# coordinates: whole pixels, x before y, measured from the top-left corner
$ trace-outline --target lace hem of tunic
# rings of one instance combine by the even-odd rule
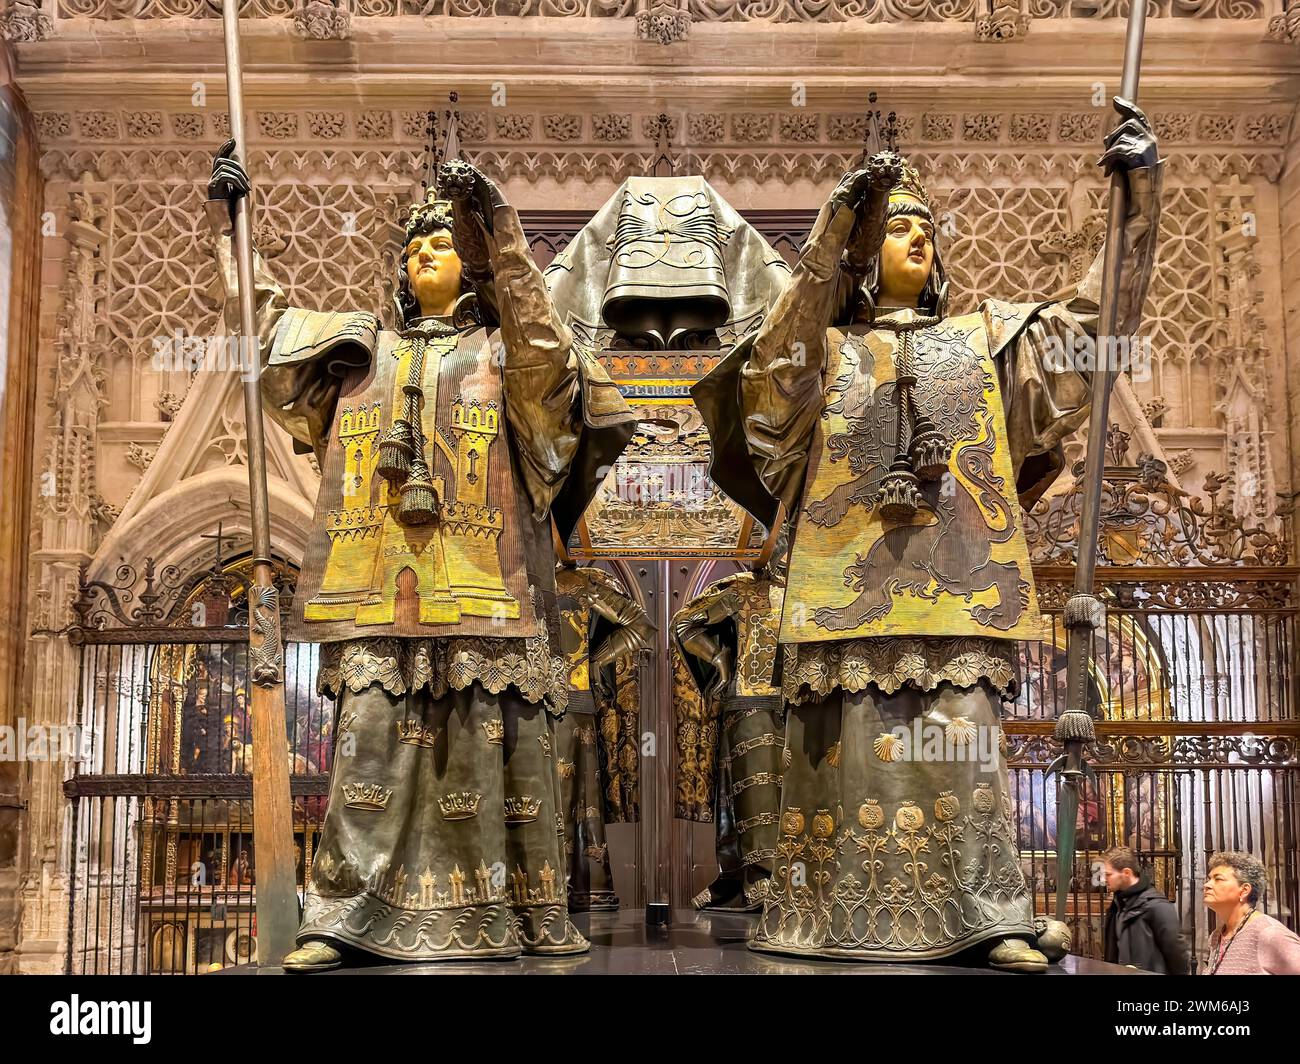
[[[820,698],[839,688],[854,694],[875,683],[884,694],[892,694],[909,683],[926,692],[946,681],[958,688],[972,687],[981,679],[987,679],[998,692],[1010,697],[1016,686],[1015,642],[974,637],[877,637],[825,643],[786,644],[782,668],[783,696],[786,702],[796,704]]]
[[[345,688],[355,694],[377,684],[390,694],[399,697],[426,688],[435,699],[452,689],[462,690],[476,681],[494,695],[511,686],[515,687],[527,702],[547,701],[555,712],[563,712],[568,702],[567,666],[563,657],[549,653],[545,637],[524,639],[410,638],[383,637],[322,644],[317,692],[337,698]]]
[[[590,945],[569,919],[564,900],[536,899],[513,905],[504,897],[421,909],[405,907],[367,892],[339,897],[321,896],[309,887],[303,922],[296,938],[300,944],[316,938],[332,939],[377,955],[404,961],[432,961],[464,958],[513,957],[522,953],[557,954],[585,952]]]

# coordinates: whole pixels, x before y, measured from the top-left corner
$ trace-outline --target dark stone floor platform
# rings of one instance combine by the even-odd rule
[[[1023,979],[1035,977],[946,964],[865,964],[856,962],[786,958],[753,952],[745,944],[754,917],[735,914],[677,911],[669,928],[647,929],[641,910],[625,909],[617,913],[575,914],[574,921],[592,941],[590,953],[564,958],[525,957],[517,960],[418,964],[375,963],[301,978],[320,978],[326,975],[407,975],[430,974],[518,975],[537,974],[624,975],[799,974],[838,975],[996,975]],[[1049,967],[1049,975],[1144,975],[1126,967],[1069,956],[1062,963]],[[259,970],[253,966],[224,969],[229,974],[281,974],[281,968]]]

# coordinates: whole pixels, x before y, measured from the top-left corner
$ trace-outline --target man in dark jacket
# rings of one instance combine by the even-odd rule
[[[1143,871],[1135,851],[1126,847],[1115,847],[1104,855],[1104,874],[1112,900],[1104,922],[1105,961],[1136,967],[1162,974],[1184,975],[1190,973],[1190,954],[1180,928],[1175,908],[1165,895],[1151,885],[1149,874]]]

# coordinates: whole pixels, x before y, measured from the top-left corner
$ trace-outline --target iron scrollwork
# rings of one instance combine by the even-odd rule
[[[1145,769],[1199,765],[1231,767],[1294,767],[1297,763],[1297,739],[1292,736],[1237,734],[1208,734],[1186,735],[1151,734],[1147,735],[1104,735],[1087,747],[1088,760],[1101,770]],[[1029,769],[1047,766],[1061,753],[1061,744],[1052,735],[1007,733],[1009,767]],[[1159,732],[1160,725],[1153,722],[1152,733]]]
[[[1288,564],[1292,548],[1284,532],[1248,525],[1234,514],[1230,500],[1219,498],[1229,479],[1211,471],[1202,486],[1207,498],[1192,495],[1169,482],[1166,463],[1144,452],[1134,464],[1127,464],[1129,435],[1112,424],[1108,439],[1098,550],[1098,565],[1195,566],[1279,566]],[[1025,517],[1032,562],[1041,565],[1073,564],[1077,553],[1082,501],[1082,462],[1074,467],[1075,483],[1065,494],[1040,501]]]

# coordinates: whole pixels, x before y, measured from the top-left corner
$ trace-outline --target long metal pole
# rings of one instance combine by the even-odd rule
[[[277,589],[274,585],[270,545],[269,511],[260,381],[260,356],[255,309],[254,268],[249,196],[236,199],[234,219],[234,255],[237,271],[242,352],[253,351],[251,370],[242,357],[246,433],[254,571],[248,594],[250,636],[249,649],[253,750],[253,796],[257,960],[260,967],[277,965],[295,946],[298,912],[283,679],[283,647]],[[222,0],[229,119],[236,160],[247,161],[237,0]]]
[[[1095,565],[1100,519],[1109,401],[1116,371],[1111,356],[1115,346],[1124,255],[1123,238],[1130,204],[1126,175],[1117,169],[1111,176],[1100,311],[1091,384],[1091,399],[1074,588],[1064,610],[1067,630],[1067,685],[1065,710],[1056,721],[1056,737],[1064,743],[1064,753],[1053,767],[1060,767],[1060,789],[1058,793],[1056,919],[1064,920],[1076,849],[1076,821],[1081,788],[1087,771],[1083,758],[1084,746],[1095,738],[1092,721],[1087,711],[1089,668],[1096,629],[1104,624],[1104,608],[1094,594]],[[1132,0],[1127,26],[1120,97],[1136,104],[1147,6],[1147,0]]]

